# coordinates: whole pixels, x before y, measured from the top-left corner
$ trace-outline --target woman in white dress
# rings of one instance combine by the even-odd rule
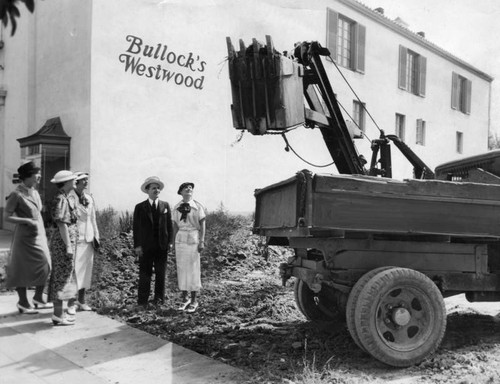
[[[201,204],[193,199],[193,192],[194,184],[189,181],[180,185],[177,193],[182,196],[182,200],[175,207],[172,213],[172,217],[174,226],[175,252],[178,282],[179,289],[182,293],[181,297],[182,303],[179,309],[191,313],[195,312],[198,306],[197,293],[202,289],[201,280],[200,253],[204,248],[205,228],[205,209]]]
[[[73,299],[68,302],[68,314],[74,314],[77,308],[84,311],[89,311],[93,309],[85,302],[85,295],[86,289],[90,288],[95,251],[99,243],[99,233],[96,221],[96,211],[93,197],[84,191],[88,186],[89,174],[84,172],[76,172],[76,187],[71,193],[76,203],[76,208],[78,220],[77,222],[79,235],[77,243],[77,250],[75,262],[75,270],[76,282],[78,289],[78,299]]]

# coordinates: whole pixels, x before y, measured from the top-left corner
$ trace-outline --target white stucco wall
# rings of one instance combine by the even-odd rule
[[[157,175],[167,183],[162,197],[173,204],[178,200],[177,186],[184,181],[194,181],[196,197],[212,211],[222,202],[231,211],[251,211],[254,206],[253,190],[289,177],[306,167],[314,172],[336,172],[335,168],[314,168],[284,150],[285,144],[280,136],[255,137],[247,133],[238,142],[239,132],[233,129],[230,109],[231,99],[227,63],[226,35],[230,37],[237,48],[240,37],[249,46],[253,37],[265,42],[265,35],[271,35],[277,50],[291,50],[295,41],[316,40],[326,46],[326,8],[330,7],[366,26],[366,69],[364,75],[341,69],[380,127],[388,133],[394,133],[395,112],[406,115],[406,141],[424,161],[433,168],[440,163],[459,157],[487,151],[489,84],[444,59],[336,0],[320,0],[313,2],[302,0],[189,0],[97,0],[77,2],[53,0],[37,2],[36,21],[27,11],[22,15],[20,27],[12,41],[16,41],[16,48],[9,51],[11,74],[7,81],[9,105],[5,107],[5,156],[4,183],[9,172],[19,165],[19,146],[16,139],[36,132],[48,118],[59,116],[66,131],[71,137],[71,169],[91,172],[90,188],[100,209],[111,206],[119,210],[132,210],[135,204],[146,197],[138,188],[147,176]],[[427,57],[427,89],[425,99],[397,89],[398,57],[399,43]],[[287,135],[290,143],[299,154],[315,164],[326,164],[332,161],[318,130],[297,129]],[[452,70],[472,80],[472,113],[468,116],[450,109],[451,75]],[[351,112],[354,96],[330,62],[324,62],[342,106]],[[127,60],[143,63],[147,67],[175,72],[170,81],[146,77],[125,69]],[[411,168],[393,146],[394,178],[411,177]],[[416,122],[419,117],[427,121],[427,140],[425,146],[414,147]],[[147,45],[157,48],[160,58],[165,46],[166,60],[145,57],[142,51]],[[464,132],[464,154],[459,156],[455,151],[455,131]],[[366,140],[356,140],[359,151],[370,159],[370,143]],[[378,138],[378,130],[367,116],[367,135],[372,139]],[[190,75],[199,88],[174,83]],[[168,62],[169,53],[180,59],[182,65]],[[139,44],[132,45],[132,39],[132,35],[143,42],[138,53]],[[185,65],[188,57],[193,57],[192,70]]]
[[[36,3],[36,73],[35,77],[36,113],[36,127],[31,127],[31,133],[37,132],[48,119],[59,116],[65,131],[71,138],[71,169],[84,169],[88,164],[88,159],[90,155],[90,49],[91,23],[91,1],[70,2],[61,0]]]
[[[95,0],[93,10],[92,61],[92,123],[91,164],[94,192],[101,205],[111,205],[119,209],[132,209],[133,205],[144,197],[138,188],[146,176],[156,174],[168,183],[163,197],[172,202],[177,201],[176,190],[181,182],[188,180],[195,182],[197,196],[212,210],[221,202],[229,209],[239,211],[252,210],[254,189],[291,176],[300,169],[308,168],[318,172],[336,172],[335,168],[314,168],[283,151],[284,143],[281,137],[256,137],[246,134],[240,142],[234,144],[238,134],[233,128],[229,107],[231,103],[226,58],[226,36],[230,36],[237,47],[239,37],[248,45],[255,36],[263,42],[266,34],[272,35],[277,50],[290,50],[295,41],[316,40],[325,45],[326,6],[331,7],[367,26],[366,72],[362,75],[343,69],[344,73],[382,129],[389,133],[394,133],[395,112],[407,115],[406,140],[411,146],[415,139],[416,119],[421,118],[427,122],[427,141],[425,147],[416,147],[415,152],[432,167],[457,157],[455,150],[455,133],[458,129],[464,132],[464,155],[475,154],[487,150],[487,121],[479,121],[478,117],[487,118],[488,99],[488,84],[466,74],[473,82],[473,112],[469,117],[450,109],[451,71],[461,72],[450,63],[373,21],[361,16],[350,8],[332,1],[303,2],[299,1],[199,1]],[[428,58],[426,99],[415,96],[397,89],[398,44],[404,45]],[[157,66],[195,79],[203,77],[203,90],[132,74],[119,59],[128,53],[128,60],[139,60],[147,66]],[[300,130],[289,135],[290,142],[299,153],[316,164],[325,164],[331,161],[318,131]],[[194,71],[135,53],[139,45],[126,40],[128,35],[142,40],[142,46],[168,46],[167,52],[199,58],[194,64],[195,70],[201,61],[206,63],[201,71]],[[340,101],[351,112],[354,97],[343,82],[331,63],[325,63]],[[394,149],[394,178],[411,177],[411,167]],[[366,140],[356,140],[361,154],[370,159],[370,143]],[[379,136],[373,123],[367,119],[367,133],[371,140]],[[476,138],[469,141],[471,128]]]
[[[2,211],[5,204],[5,196],[15,189],[16,185],[12,183],[13,176],[20,164],[20,148],[16,139],[27,135],[34,118],[32,107],[34,102],[32,85],[33,77],[31,70],[34,58],[33,51],[34,42],[30,39],[34,29],[33,23],[34,18],[24,6],[20,6],[21,17],[19,18],[15,35],[11,36],[11,24],[6,28],[2,25],[4,46],[0,52],[0,63],[3,67],[0,71],[0,87],[6,90],[5,105],[0,107],[0,167],[1,171],[0,194],[0,207]],[[3,228],[13,229],[13,226],[3,222]]]
[[[253,36],[264,42],[266,33],[272,35],[276,46],[279,50],[292,49],[294,41],[323,38],[323,26],[311,27],[324,19],[324,8],[318,4],[316,10],[305,10],[290,6],[283,8],[279,2],[265,2],[221,1],[191,1],[187,4],[171,1],[95,1],[93,12],[92,75],[92,181],[97,199],[101,205],[110,204],[119,209],[132,209],[134,204],[145,197],[138,188],[146,176],[156,174],[167,182],[167,187],[163,194],[168,201],[175,202],[178,198],[176,191],[180,183],[190,180],[196,184],[195,192],[209,209],[216,209],[221,201],[229,209],[237,211],[251,211],[254,205],[253,190],[288,177],[307,166],[290,153],[283,152],[284,143],[281,137],[256,137],[246,134],[241,142],[234,144],[239,133],[233,129],[230,108],[231,101],[227,62],[226,36],[230,36],[236,46],[240,37],[249,45]],[[199,62],[206,62],[202,71],[195,71],[159,60],[145,58],[141,54],[129,54],[149,66],[157,66],[198,79],[203,78],[203,90],[135,75],[125,71],[125,64],[120,62],[120,55],[126,54],[131,44],[127,39],[130,34],[143,40],[143,45],[168,45],[168,52],[188,56],[193,53],[195,69],[201,68]],[[291,133],[291,142],[297,150],[311,160],[323,165],[331,161],[318,132]],[[104,30],[113,32],[104,35]]]

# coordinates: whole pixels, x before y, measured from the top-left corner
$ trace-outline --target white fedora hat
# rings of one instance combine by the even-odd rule
[[[141,191],[145,193],[147,193],[147,191],[146,187],[150,184],[154,183],[159,185],[160,186],[160,190],[163,190],[164,186],[164,183],[156,176],[150,176],[145,180],[141,186]]]
[[[77,176],[72,172],[68,170],[62,170],[58,172],[54,175],[54,176],[50,182],[55,184],[62,183],[66,182],[67,181],[76,179]]]

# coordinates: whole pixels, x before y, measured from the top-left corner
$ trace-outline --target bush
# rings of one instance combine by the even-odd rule
[[[96,214],[96,218],[97,224],[101,238],[109,239],[115,237],[119,233],[118,230],[117,211],[109,205],[108,207],[102,210],[97,210]]]
[[[119,215],[117,211],[109,205],[108,207],[102,210],[97,210],[96,215],[97,226],[98,226],[101,238],[110,239],[122,233],[128,233],[132,231],[133,227],[133,216],[130,212],[126,211]]]
[[[120,215],[119,222],[119,229],[120,233],[128,233],[132,231],[133,229],[133,215],[128,211],[126,211]]]

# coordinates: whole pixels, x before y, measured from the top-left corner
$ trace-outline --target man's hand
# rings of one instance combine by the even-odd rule
[[[143,247],[139,246],[134,249],[136,257],[135,258],[136,262],[141,260],[140,259],[142,258],[143,252],[142,248]]]

